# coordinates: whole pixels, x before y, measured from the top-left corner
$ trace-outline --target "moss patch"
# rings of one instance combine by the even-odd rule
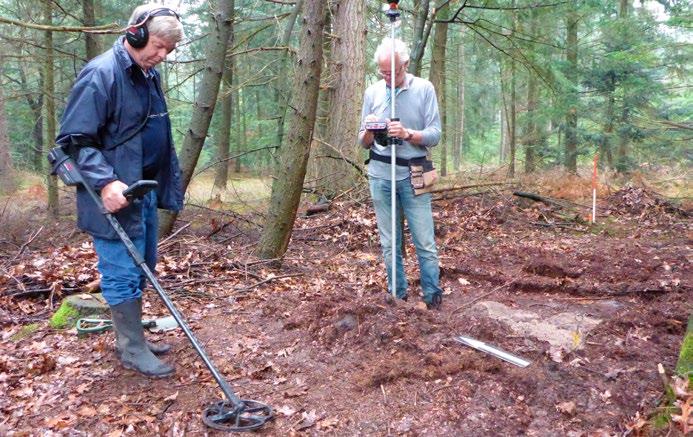
[[[677,414],[677,409],[670,405],[666,405],[661,408],[651,419],[650,423],[655,430],[661,430],[665,429],[670,428],[672,423],[671,418],[672,414]]]
[[[622,237],[627,235],[632,231],[614,218],[610,216],[606,217],[601,217],[597,216],[597,223],[589,223],[589,231],[594,235],[603,235],[609,237]]]
[[[77,310],[66,300],[64,300],[59,308],[53,315],[50,320],[49,324],[51,328],[56,329],[63,329],[69,327],[75,324],[78,318],[79,314]]]
[[[28,325],[23,326],[20,330],[11,337],[11,341],[19,341],[30,336],[39,329],[39,323],[33,323]]]
[[[689,315],[687,331],[681,346],[679,357],[676,368],[677,373],[681,375],[688,375],[689,382],[693,383],[693,314]]]

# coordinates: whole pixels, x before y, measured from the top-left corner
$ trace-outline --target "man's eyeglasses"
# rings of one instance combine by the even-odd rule
[[[391,75],[391,71],[386,71],[378,70],[378,74],[382,77],[390,77]],[[406,65],[406,63],[402,63],[395,71],[395,75],[399,74],[403,70]]]

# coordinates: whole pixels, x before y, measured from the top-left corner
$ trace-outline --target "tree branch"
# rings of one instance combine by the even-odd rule
[[[0,16],[0,23],[9,24],[21,27],[45,31],[62,32],[79,32],[104,34],[111,33],[120,33],[124,31],[124,29],[119,28],[116,23],[106,25],[90,27],[78,26],[53,26],[30,23],[15,20]]]

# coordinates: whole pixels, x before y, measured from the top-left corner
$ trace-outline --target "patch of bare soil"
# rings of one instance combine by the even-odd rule
[[[613,435],[644,430],[635,418],[657,410],[663,390],[656,364],[673,370],[691,309],[690,215],[661,207],[633,209],[628,192],[612,197],[609,214],[595,227],[578,220],[570,221],[556,207],[495,194],[460,197],[434,202],[444,299],[441,311],[428,311],[421,305],[414,249],[408,237],[407,260],[410,300],[394,303],[386,299],[384,273],[373,213],[367,205],[337,205],[325,214],[299,218],[282,270],[273,270],[249,256],[255,232],[244,222],[225,217],[223,229],[209,229],[219,217],[185,215],[197,224],[163,245],[160,277],[216,365],[242,398],[265,401],[275,408],[276,416],[258,435]],[[112,353],[112,332],[79,340],[73,331],[55,332],[40,321],[37,331],[21,336],[21,325],[10,322],[44,312],[53,294],[14,297],[23,282],[26,288],[49,287],[57,278],[37,275],[36,259],[53,269],[62,266],[60,278],[76,287],[95,278],[91,262],[68,250],[43,248],[7,267],[2,302],[6,314],[0,363],[0,434],[146,435],[222,435],[205,427],[199,417],[204,406],[220,398],[220,390],[180,331],[157,336],[175,346],[168,360],[176,364],[178,374],[169,380],[150,380],[120,367]],[[544,321],[570,312],[572,343],[559,349],[545,338],[523,334],[512,324],[479,310],[481,302],[493,302]],[[454,341],[459,334],[473,337],[532,361],[522,369]],[[154,292],[146,294],[148,315],[166,315]],[[578,320],[599,320],[589,327]]]

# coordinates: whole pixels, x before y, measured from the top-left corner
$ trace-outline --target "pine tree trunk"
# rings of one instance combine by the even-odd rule
[[[246,107],[245,90],[241,88],[237,91],[238,99],[238,108],[237,112],[240,117],[239,122],[240,128],[239,139],[239,143],[242,150],[248,150],[247,144],[248,140],[247,123],[247,112],[245,109]],[[258,162],[262,163],[262,160],[258,160]],[[269,156],[269,154],[265,154],[264,156]],[[277,147],[278,147],[282,144],[278,144]],[[240,171],[240,167],[238,170]]]
[[[10,152],[10,141],[8,131],[7,121],[5,109],[5,99],[2,86],[0,89],[0,194],[8,194],[14,192],[16,188],[15,174],[12,163],[12,158]],[[0,65],[2,65],[3,58],[0,58]]]
[[[275,89],[275,104],[279,111],[277,122],[276,143],[276,147],[281,147],[283,142],[284,128],[288,101],[289,101],[287,76],[290,57],[288,51],[281,55],[279,71],[277,75]],[[281,39],[280,46],[284,47],[288,47],[293,29],[298,15],[303,7],[303,0],[297,0]]]
[[[287,250],[300,201],[307,165],[315,122],[322,64],[325,0],[306,0],[304,6],[303,23],[297,60],[291,104],[292,111],[287,136],[287,142],[280,150],[279,162],[276,166],[269,209],[266,222],[257,249],[258,256],[264,259],[279,259]]]
[[[327,12],[325,16],[325,37],[323,41],[323,65],[326,67],[321,69],[320,88],[316,112],[316,119],[311,149],[311,158],[309,158],[304,188],[333,197],[333,192],[328,179],[333,174],[332,157],[336,155],[329,147],[333,142],[327,136],[327,126],[335,93],[337,72],[332,57],[332,51],[331,42],[339,37],[333,27],[332,18],[337,9],[338,1],[330,1],[326,6]],[[334,2],[334,12],[330,9]]]
[[[615,85],[612,78],[609,80],[606,96],[607,103],[605,110],[605,119],[604,138],[601,147],[601,154],[606,157],[607,166],[610,168],[614,168],[614,162],[612,150],[614,126],[614,117],[615,99],[614,95],[615,89]]]
[[[86,49],[86,57],[87,61],[92,59],[100,54],[101,50],[98,37],[95,33],[84,33]],[[83,24],[87,27],[92,27],[96,25],[94,0],[81,0],[83,13]]]
[[[21,88],[25,96],[25,99],[30,109],[33,116],[32,137],[34,145],[30,151],[30,159],[34,171],[41,173],[43,169],[45,158],[42,153],[44,140],[43,125],[44,118],[43,113],[44,94],[42,93],[35,97],[33,97],[36,93],[30,89],[24,68],[20,66],[19,71]],[[44,72],[39,70],[39,81],[36,86],[43,91],[44,88]]]
[[[52,31],[44,31],[44,47],[45,51],[44,70],[44,114],[46,123],[45,137],[44,135],[45,143],[43,147],[44,151],[49,150],[53,145],[56,134],[55,90],[54,79],[54,61],[53,35]],[[56,176],[47,174],[48,200],[48,210],[51,216],[57,217],[59,209],[59,202]],[[52,27],[52,2],[49,0],[44,0],[44,15],[46,24]],[[41,153],[43,159],[44,152]]]
[[[182,173],[182,189],[186,191],[192,177],[203,145],[206,137],[214,110],[224,69],[226,49],[231,42],[234,0],[220,0],[219,9],[211,18],[211,32],[206,49],[205,64],[199,89],[196,96],[190,123],[181,147],[180,162]],[[177,217],[177,213],[162,210],[160,217],[160,235],[165,235],[171,232],[174,223]]]
[[[527,100],[527,117],[526,127],[523,140],[525,153],[524,172],[531,173],[535,171],[536,167],[536,149],[539,138],[537,119],[538,94],[539,92],[537,74],[533,71],[528,71]],[[534,37],[537,33],[537,10],[533,9],[531,13],[529,34]]]
[[[446,123],[447,119],[446,110],[446,79],[445,64],[448,23],[444,22],[436,22],[431,59],[431,66],[429,79],[433,85],[436,92],[440,114],[442,133],[438,149],[440,156],[440,161],[439,170],[441,176],[447,176],[447,144]],[[441,7],[435,15],[442,20],[447,20],[448,10],[448,0],[440,0]]]
[[[242,151],[246,150],[245,129],[241,130],[240,91],[238,88],[238,74],[234,75],[232,84],[234,88],[232,99],[233,101],[233,116],[234,124],[236,127],[235,144],[236,142],[236,155],[240,155]],[[239,156],[234,163],[234,173],[240,173],[241,169],[241,160]],[[236,66],[235,61],[234,63],[234,69]]]
[[[455,106],[457,109],[457,128],[455,134],[455,141],[453,153],[453,165],[455,172],[460,170],[464,145],[465,125],[465,85],[466,75],[464,74],[465,60],[464,33],[464,26],[460,30],[460,41],[457,50],[457,103]]]
[[[342,0],[333,7],[333,32],[335,36],[332,40],[331,49],[331,95],[325,133],[322,139],[331,145],[323,148],[325,155],[332,157],[320,161],[321,175],[329,178],[320,182],[326,187],[328,197],[337,194],[353,186],[356,180],[356,176],[352,167],[344,158],[354,160],[358,154],[357,139],[360,122],[361,99],[365,88],[364,74],[366,59],[366,31],[365,22],[362,18],[365,12],[366,4],[365,0]]]
[[[577,109],[578,97],[577,93],[578,85],[578,41],[577,37],[578,31],[578,15],[572,2],[569,2],[570,8],[566,21],[566,50],[567,70],[566,77],[568,81],[570,89],[568,95],[568,108],[565,117],[566,121],[565,136],[565,156],[564,165],[569,172],[577,173],[577,130],[578,118]]]
[[[226,190],[228,177],[230,149],[230,137],[231,125],[233,117],[233,71],[234,65],[233,58],[225,62],[220,95],[220,107],[221,111],[216,146],[216,160],[218,163],[215,170],[215,177],[213,186],[215,190]],[[233,23],[230,37],[233,42]]]
[[[629,97],[630,93],[628,87],[622,87],[623,91],[621,113],[619,120],[620,127],[619,131],[616,161],[616,167],[620,173],[628,169],[627,161],[629,152],[628,151],[629,140],[628,135],[628,129],[623,129],[628,125],[630,116]],[[619,17],[622,21],[628,18],[630,7],[630,0],[620,0]]]
[[[538,139],[538,130],[536,120],[536,116],[538,89],[538,81],[536,75],[531,72],[529,74],[527,90],[527,119],[525,131],[523,138],[524,152],[524,173],[531,173],[535,171],[536,165],[536,147]]]
[[[415,25],[413,39],[412,37],[413,43],[411,47],[409,72],[419,77],[421,73],[421,61],[424,54],[428,36],[425,32],[430,6],[430,0],[419,0],[415,9],[416,13]]]
[[[517,128],[516,130],[517,120],[516,114],[517,106],[516,83],[516,62],[514,56],[511,62],[511,69],[510,73],[511,77],[510,92],[510,103],[509,126],[509,151],[510,155],[508,171],[508,176],[513,179],[515,175],[516,152],[517,146]],[[515,34],[517,27],[517,13],[513,10],[512,19],[512,33]],[[516,0],[512,0],[511,6],[514,8],[516,4]]]

